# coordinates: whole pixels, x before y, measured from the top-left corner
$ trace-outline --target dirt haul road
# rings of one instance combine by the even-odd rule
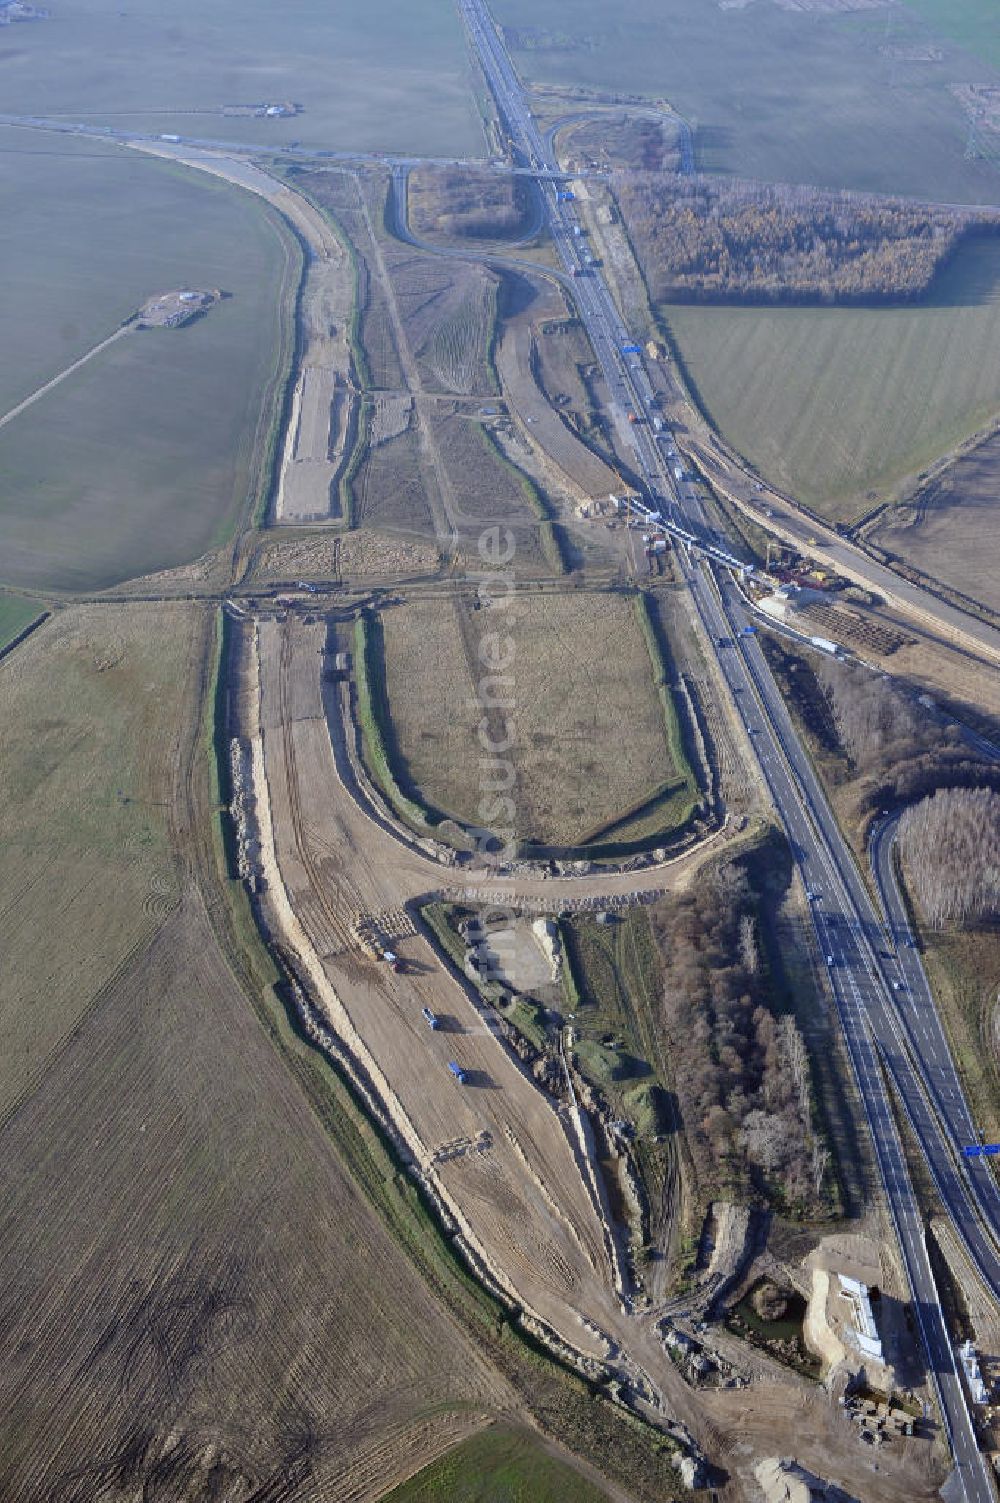
[[[366,821],[337,779],[319,679],[325,628],[292,622],[259,624],[261,715],[258,761],[267,785],[255,778],[270,917],[300,961],[335,1029],[367,1070],[412,1152],[440,1190],[474,1247],[507,1290],[579,1350],[594,1357],[605,1356],[608,1346],[584,1321],[608,1331],[621,1322],[604,1228],[568,1118],[552,1106],[498,1041],[471,1002],[400,912],[399,846]],[[366,955],[351,926],[358,912],[372,916],[408,967],[402,976]],[[426,1006],[443,1020],[441,1030],[431,1031],[420,1010]],[[469,1074],[469,1085],[462,1086],[447,1068],[453,1059]],[[270,871],[269,826],[277,868]]]

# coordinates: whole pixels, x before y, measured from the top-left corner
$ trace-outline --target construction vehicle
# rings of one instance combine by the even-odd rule
[[[450,1071],[455,1077],[460,1084],[465,1085],[468,1083],[468,1075],[464,1068],[454,1061],[450,1061],[448,1067]]]

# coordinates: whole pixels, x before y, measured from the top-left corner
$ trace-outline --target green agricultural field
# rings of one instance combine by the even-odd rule
[[[208,8],[197,0],[178,0],[165,8],[158,0],[77,0],[54,8],[50,22],[5,28],[0,46],[6,112],[110,124],[119,128],[280,145],[293,141],[335,149],[403,149],[433,155],[483,153],[483,137],[476,111],[464,42],[455,8],[442,0],[410,0],[404,7],[393,0],[299,0],[292,8],[258,0],[225,0]],[[298,118],[264,120],[223,117],[223,106],[295,101],[305,110]]]
[[[994,66],[1000,67],[1000,33],[997,26],[997,12],[994,0],[904,0],[908,9],[926,21],[938,32]]]
[[[557,1458],[536,1438],[524,1432],[493,1427],[469,1439],[386,1496],[384,1503],[561,1503],[570,1496],[578,1503],[606,1503],[607,1494],[586,1480],[567,1463]]]
[[[42,614],[44,608],[41,603],[0,592],[0,650]]]
[[[118,150],[53,149],[54,138],[10,130],[0,133],[0,265],[6,289],[0,326],[5,357],[0,375],[0,417],[102,341],[151,294],[187,284],[220,288],[231,295],[185,329],[131,331],[0,429],[0,577],[13,584],[74,589],[102,587],[132,575],[186,562],[224,539],[255,492],[289,348],[291,295],[298,277],[299,252],[282,221],[256,198],[195,172]]]
[[[852,520],[904,480],[969,436],[1000,411],[1000,240],[978,240],[964,248],[937,281],[932,297],[918,306],[889,308],[791,309],[667,307],[661,311],[705,410],[729,442],[752,461],[766,477],[833,520]]]
[[[166,811],[180,750],[191,735],[193,663],[202,648],[203,623],[196,607],[176,605],[74,608],[57,614],[0,662],[0,779],[6,794],[0,806],[0,842],[6,857],[0,868],[0,911],[4,916],[5,953],[3,998],[0,1007],[0,1118],[36,1076],[137,942],[148,939],[179,899],[168,843]]]
[[[513,54],[516,65],[530,81],[615,90],[665,98],[696,127],[697,152],[702,169],[770,180],[782,180],[963,201],[994,202],[997,179],[990,165],[964,161],[966,119],[950,85],[997,78],[983,63],[949,52],[936,63],[890,61],[884,54],[886,18],[884,9],[835,14],[809,13],[809,1],[794,10],[763,0],[726,8],[711,0],[628,0],[610,7],[602,0],[574,0],[571,16],[564,0],[498,0],[494,12],[506,27],[515,29]],[[895,7],[891,43],[901,51],[929,38],[926,22]],[[976,0],[984,11],[991,0]]]

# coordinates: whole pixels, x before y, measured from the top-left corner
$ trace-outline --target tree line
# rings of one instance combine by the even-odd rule
[[[618,200],[654,301],[838,303],[901,302],[923,296],[939,268],[971,229],[997,231],[1000,216],[912,204],[904,200],[789,186],[634,172],[615,179]]]
[[[810,1066],[807,1049],[793,1017],[776,1015],[769,1004],[769,977],[761,956],[757,926],[758,901],[744,865],[730,862],[717,867],[691,892],[666,901],[654,911],[653,920],[664,961],[662,1019],[679,1107],[702,1194],[758,1198],[783,1209],[811,1214],[822,1206],[822,1182],[829,1155],[812,1122]]]
[[[927,922],[936,930],[953,923],[962,926],[1000,917],[1000,793],[988,788],[964,789],[942,789],[906,810],[899,822],[899,846],[907,882]]]
[[[1000,787],[1000,766],[983,760],[965,742],[958,727],[947,724],[927,706],[897,686],[860,667],[823,658],[813,670],[826,701],[841,750],[848,760],[848,774],[859,781],[858,807],[861,814],[889,804],[909,803],[943,787]]]

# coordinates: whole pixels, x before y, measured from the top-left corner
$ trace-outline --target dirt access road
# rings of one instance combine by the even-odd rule
[[[288,222],[309,250],[299,308],[300,352],[290,420],[285,434],[274,508],[274,521],[291,524],[328,520],[340,511],[333,492],[345,462],[352,427],[351,410],[358,401],[352,378],[349,327],[355,296],[354,275],[348,251],[324,215],[300,194],[247,160],[221,153],[165,144],[136,143],[134,148],[201,170],[266,199]]]
[[[512,1058],[400,908],[410,883],[400,881],[401,848],[363,818],[337,776],[319,678],[326,629],[292,622],[259,624],[260,723],[255,782],[271,920],[299,958],[334,1029],[363,1064],[407,1143],[500,1284],[576,1348],[597,1359],[614,1346],[584,1322],[611,1333],[623,1320],[614,1292],[614,1271],[602,1218],[569,1119],[550,1104]],[[406,973],[398,976],[365,954],[352,928],[356,913],[372,916],[406,963]],[[453,1059],[470,1075],[465,1088],[448,1072]],[[431,1030],[420,1012],[425,1006],[443,1020],[440,1030]]]

